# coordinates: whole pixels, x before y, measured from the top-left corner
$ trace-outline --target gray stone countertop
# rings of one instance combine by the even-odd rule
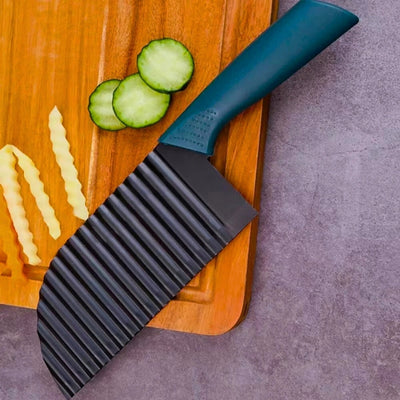
[[[400,2],[396,0],[332,0],[336,4],[346,7],[360,16],[359,24],[273,93],[266,148],[258,245],[251,305],[246,320],[234,330],[217,338],[151,329],[146,329],[129,345],[76,396],[76,400],[192,400],[236,400],[389,400],[400,399],[400,66]],[[36,315],[34,311],[0,305],[0,400],[59,400],[63,398],[41,360],[36,333]],[[281,14],[294,4],[295,0],[281,0]]]

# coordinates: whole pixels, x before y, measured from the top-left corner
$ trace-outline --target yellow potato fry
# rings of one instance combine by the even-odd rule
[[[37,205],[45,223],[49,229],[49,233],[52,238],[56,239],[61,235],[60,224],[55,215],[55,212],[49,201],[49,197],[44,190],[44,185],[39,176],[40,173],[31,159],[16,147],[12,145],[9,145],[18,160],[18,164],[24,173],[24,176],[30,187],[30,190],[35,199]]]
[[[65,190],[67,194],[67,201],[73,208],[73,212],[75,216],[83,220],[87,220],[89,213],[85,203],[85,198],[82,192],[82,186],[78,178],[78,173],[74,165],[74,159],[70,151],[70,145],[66,137],[66,130],[62,124],[63,118],[57,107],[55,105],[49,116],[49,121],[50,137],[56,159],[61,171],[61,174],[65,184]]]
[[[23,204],[23,200],[20,193],[21,188],[18,182],[18,176],[15,167],[16,160],[10,146],[6,146],[0,150],[0,183],[3,189],[3,195],[6,201],[9,212],[19,241],[25,254],[28,258],[28,262],[32,265],[37,265],[41,261],[37,254],[38,249],[37,248],[33,241],[33,236],[29,228],[29,222],[28,222]]]

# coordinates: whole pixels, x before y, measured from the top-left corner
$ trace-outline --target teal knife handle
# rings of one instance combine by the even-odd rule
[[[301,0],[282,17],[264,32],[225,68],[189,106],[166,132],[160,137],[159,142],[192,150],[212,156],[216,139],[222,127],[239,113],[269,93],[303,66],[358,22],[357,16],[342,8],[323,2],[315,0]]]

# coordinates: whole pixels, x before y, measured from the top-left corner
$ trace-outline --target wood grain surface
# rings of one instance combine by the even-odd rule
[[[52,151],[47,123],[50,110],[57,105],[63,115],[67,134],[90,212],[94,211],[155,146],[160,135],[207,85],[241,50],[270,25],[277,12],[277,2],[273,0],[215,0],[201,3],[191,0],[118,0],[99,0],[87,2],[40,0],[0,0],[0,137],[0,148],[7,143],[16,145],[34,160],[61,223],[62,235],[58,240],[51,239],[20,170],[19,175],[27,215],[42,262],[40,266],[28,265],[19,245],[0,188],[0,303],[35,308],[41,283],[49,262],[68,237],[72,235],[82,222],[74,217],[67,202],[62,179]],[[122,78],[137,71],[136,56],[148,41],[160,37],[172,37],[183,42],[192,52],[195,62],[195,74],[187,90],[173,95],[171,107],[164,119],[154,126],[140,130],[126,129],[117,133],[101,131],[92,124],[87,111],[88,96],[100,81],[112,78]],[[254,221],[150,322],[149,326],[207,334],[221,334],[232,328],[244,317],[249,302],[256,241],[257,221]],[[212,162],[243,195],[258,209],[267,118],[268,99],[251,107],[232,121],[220,135]]]

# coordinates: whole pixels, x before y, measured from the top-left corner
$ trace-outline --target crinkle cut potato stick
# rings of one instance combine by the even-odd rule
[[[39,176],[40,172],[36,167],[33,161],[29,157],[16,147],[12,145],[9,145],[18,160],[18,164],[24,173],[24,176],[30,187],[30,190],[35,199],[37,205],[45,223],[49,229],[49,233],[52,238],[57,239],[61,234],[60,223],[56,217],[55,212],[49,201],[49,197],[44,190],[44,185]]]
[[[50,137],[57,163],[60,168],[62,177],[65,184],[65,190],[67,194],[67,201],[73,208],[73,214],[80,219],[85,220],[89,217],[89,213],[85,203],[85,198],[82,192],[82,186],[78,178],[78,173],[74,163],[74,159],[70,151],[70,145],[66,137],[66,131],[62,123],[63,118],[56,105],[50,113],[49,118]]]
[[[31,233],[23,204],[23,200],[21,194],[21,188],[18,182],[18,175],[15,168],[16,160],[13,154],[12,148],[10,146],[6,146],[0,150],[0,183],[3,189],[3,194],[19,241],[22,247],[24,254],[28,257],[28,262],[32,265],[38,265],[41,261],[37,254],[38,250],[37,247],[33,241],[33,234]]]
[[[17,235],[12,222],[11,217],[8,211],[7,204],[3,195],[3,190],[1,184],[0,186],[0,243],[0,283],[4,276],[9,277],[15,280],[22,280],[27,281],[28,279],[24,272],[24,262],[21,256],[21,246],[18,240]],[[0,286],[0,297],[5,294],[2,288]],[[3,304],[1,299],[0,303]]]

